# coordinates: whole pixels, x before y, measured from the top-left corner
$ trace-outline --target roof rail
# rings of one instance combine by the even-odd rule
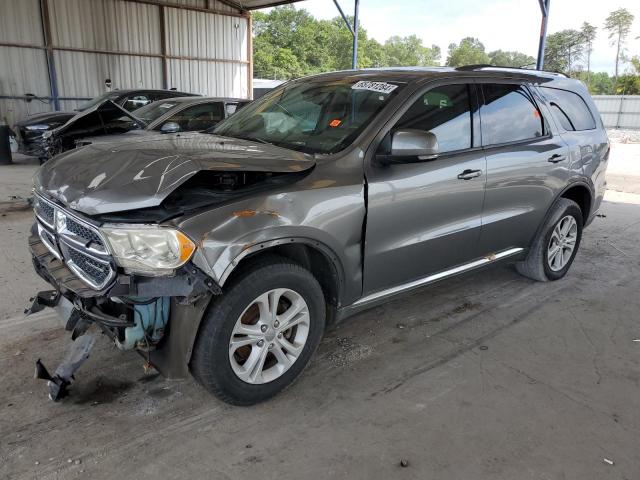
[[[533,73],[543,73],[560,76],[567,78],[565,74],[560,72],[540,70],[532,69],[521,67],[499,66],[487,64],[474,64],[470,65],[466,65],[454,68],[458,71],[477,71],[485,69],[511,70],[532,72]]]

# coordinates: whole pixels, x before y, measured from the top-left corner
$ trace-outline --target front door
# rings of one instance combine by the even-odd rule
[[[470,261],[478,256],[477,246],[480,232],[485,182],[485,158],[479,144],[477,98],[473,84],[458,83],[436,86],[420,92],[404,113],[400,112],[398,120],[384,133],[376,154],[389,154],[391,133],[398,130],[415,129],[432,132],[437,137],[439,155],[434,159],[403,163],[381,164],[373,155],[367,159],[366,172],[368,191],[364,269],[364,295],[407,283]]]

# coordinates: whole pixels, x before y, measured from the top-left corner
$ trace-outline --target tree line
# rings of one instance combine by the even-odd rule
[[[351,69],[352,36],[339,16],[330,20],[318,20],[305,10],[289,6],[275,7],[267,13],[257,12],[253,15],[254,35],[254,76],[258,78],[287,79],[328,71]],[[640,94],[640,60],[637,56],[629,58],[626,45],[635,18],[627,9],[618,9],[608,16],[603,26],[612,45],[616,46],[615,73],[612,77],[605,72],[591,72],[591,58],[594,42],[599,29],[585,21],[580,29],[565,30],[548,35],[545,53],[545,69],[560,72],[583,80],[593,94],[610,94],[615,93]],[[535,68],[535,58],[522,52],[497,50],[488,52],[480,40],[472,37],[463,38],[460,42],[449,44],[445,59],[439,45],[425,46],[420,38],[414,35],[404,37],[394,36],[381,43],[369,37],[366,30],[360,26],[358,33],[358,68],[405,66],[437,66],[442,64],[454,67],[472,64],[487,64],[512,67]],[[619,75],[622,66],[629,63],[632,70]]]

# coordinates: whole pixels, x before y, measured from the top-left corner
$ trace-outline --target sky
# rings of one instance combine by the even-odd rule
[[[450,43],[457,43],[466,36],[477,37],[485,46],[487,52],[494,50],[517,50],[535,57],[537,53],[541,16],[538,0],[449,0],[445,1],[429,0],[360,0],[360,22],[370,36],[381,42],[394,35],[407,36],[416,33],[427,47],[435,43],[441,47],[443,53],[441,62],[445,62],[447,48]],[[607,32],[603,28],[605,18],[612,11],[622,7],[627,9],[636,17],[627,44],[628,54],[640,56],[640,20],[640,0],[614,0],[610,1],[594,0],[551,0],[548,27],[548,34],[569,28],[578,29],[585,20],[598,28],[598,35],[595,41],[591,61],[593,71],[614,72],[615,47],[610,46]],[[339,15],[332,0],[306,0],[295,4],[297,8],[304,8],[317,18],[328,19]],[[346,14],[353,14],[353,0],[338,0]]]

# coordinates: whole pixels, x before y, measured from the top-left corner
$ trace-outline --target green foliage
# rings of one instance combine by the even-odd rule
[[[328,71],[350,69],[352,56],[352,37],[340,16],[329,20],[317,20],[305,10],[289,6],[273,8],[268,13],[253,12],[254,40],[254,76],[258,78],[288,79]],[[640,57],[630,58],[631,70],[623,75],[618,76],[618,67],[625,59],[625,42],[631,31],[634,17],[627,9],[619,9],[608,15],[604,27],[612,44],[617,46],[616,61],[616,75],[610,76],[604,72],[591,72],[590,63],[593,42],[597,34],[597,28],[585,21],[579,30],[569,29],[547,35],[544,69],[562,72],[581,80],[586,84],[592,94],[640,94]],[[393,36],[382,44],[369,37],[366,30],[360,26],[359,30],[358,68],[397,66],[427,66],[438,65],[441,59],[441,51],[437,45],[425,46],[417,35],[403,37]],[[454,67],[473,64],[488,64],[517,67],[532,66],[535,62],[535,58],[519,52],[498,50],[487,53],[484,46],[477,38],[465,37],[457,44],[453,43],[448,47],[446,65]]]
[[[582,59],[584,52],[584,37],[581,31],[571,29],[566,29],[547,36],[544,60],[544,68],[548,70],[561,72],[569,74],[573,71],[577,69],[575,64]]]
[[[490,65],[513,67],[523,68],[528,67],[535,66],[536,62],[535,58],[520,52],[514,51],[509,51],[498,50],[488,53]]]
[[[386,63],[390,66],[427,66],[438,65],[441,53],[438,46],[434,45],[430,48],[423,46],[421,40],[415,35],[405,37],[393,36],[386,41],[383,47],[386,58]]]
[[[597,27],[592,25],[587,22],[583,22],[580,32],[582,36],[586,58],[587,64],[587,83],[589,83],[590,76],[589,74],[591,69],[590,64],[591,55],[593,50],[593,43],[597,35]]]
[[[618,77],[615,89],[615,94],[622,95],[640,95],[640,76],[636,75],[628,74],[624,74]]]
[[[330,20],[317,20],[305,10],[289,6],[273,8],[269,13],[257,12],[253,14],[254,34],[254,76],[258,78],[289,79],[326,71],[351,69],[352,53],[352,37],[340,16]],[[358,31],[358,68],[394,66],[422,66],[437,65],[440,59],[440,50],[438,46],[425,47],[416,35],[405,37],[391,37],[383,46],[374,39],[369,38],[365,29],[360,27]]]
[[[605,28],[609,33],[610,44],[616,46],[615,67],[615,77],[617,80],[619,69],[619,64],[625,60],[625,42],[631,28],[634,19],[634,15],[630,13],[627,9],[621,8],[612,12],[611,12],[605,21]]]
[[[582,71],[576,73],[574,76],[585,83],[592,95],[609,95],[614,94],[613,79],[605,72],[590,72]]]
[[[615,94],[632,95],[640,95],[640,56],[635,56],[628,60],[631,62],[631,68],[629,72],[622,75],[618,78],[615,88]]]
[[[605,28],[609,33],[609,39],[611,40],[611,44],[614,45],[618,42],[621,37],[623,41],[627,37],[634,19],[634,15],[625,8],[621,8],[612,12],[611,12],[605,21]]]
[[[466,37],[458,44],[453,43],[448,46],[448,55],[446,63],[449,66],[456,67],[465,65],[482,64],[489,64],[489,57],[485,51],[484,45],[476,38],[470,37]]]

